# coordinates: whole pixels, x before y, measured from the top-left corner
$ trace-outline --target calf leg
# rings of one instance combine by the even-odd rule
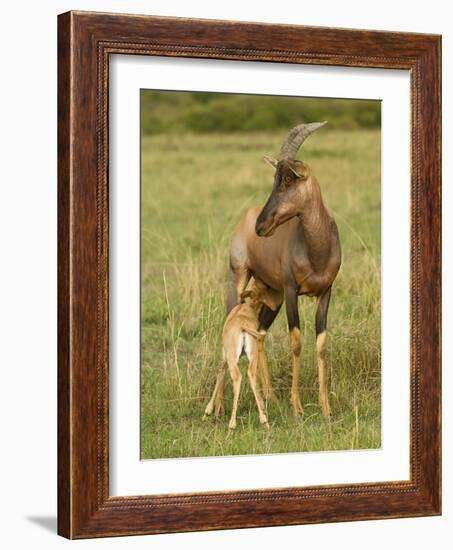
[[[235,356],[235,350],[227,357],[229,370],[232,379],[233,385],[233,403],[232,412],[229,424],[229,429],[236,429],[236,421],[238,402],[241,384],[242,377],[239,369],[237,363],[237,359]]]
[[[259,390],[257,386],[256,379],[258,363],[258,348],[255,340],[250,344],[249,361],[248,376],[252,390],[254,394],[258,409],[260,422],[268,427],[269,427],[267,417],[265,411],[264,404]]]
[[[275,394],[271,383],[265,350],[264,345],[264,338],[259,341],[257,345],[258,371],[260,379],[261,384],[264,394],[266,400],[276,400]]]
[[[223,400],[223,396],[224,380],[227,366],[227,362],[223,362],[218,372],[214,389],[211,398],[206,407],[203,419],[212,414],[214,408],[214,404],[216,404],[216,417],[219,414]]]
[[[324,416],[331,416],[331,411],[328,400],[327,381],[326,348],[326,339],[327,317],[331,292],[331,287],[326,292],[319,297],[316,315],[316,344],[318,368],[319,388],[319,401]]]
[[[298,309],[298,296],[296,287],[290,286],[285,289],[285,298],[286,310],[290,335],[290,342],[292,358],[292,379],[291,396],[290,401],[292,405],[294,416],[299,416],[303,415],[303,408],[300,401],[299,390],[300,354],[301,356],[301,342],[300,325]]]
[[[268,367],[264,346],[264,338],[258,341],[258,371],[264,394],[265,399],[276,400],[275,394],[272,387]],[[275,311],[265,305],[262,306],[259,317],[259,330],[267,331],[275,319],[281,307],[280,303]]]
[[[224,412],[224,407],[225,385],[225,379],[226,367],[224,371],[224,376],[222,377],[221,382],[218,388],[217,394],[215,400],[215,417],[218,418],[220,414]]]

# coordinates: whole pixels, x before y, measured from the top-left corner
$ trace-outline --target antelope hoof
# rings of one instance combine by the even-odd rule
[[[324,417],[331,417],[332,415],[330,407],[328,403],[321,403],[322,412]]]
[[[291,398],[291,402],[293,409],[293,414],[295,417],[299,417],[304,415],[304,413],[302,405],[300,401],[299,397],[293,397]]]
[[[213,411],[213,405],[212,405],[209,403],[206,408],[203,416],[203,420],[206,420],[207,416],[211,415]]]
[[[268,428],[269,428],[268,420],[266,416],[267,415],[262,415],[260,418],[260,423],[264,425]]]
[[[231,419],[229,423],[229,428],[230,430],[234,430],[236,427],[236,420]]]

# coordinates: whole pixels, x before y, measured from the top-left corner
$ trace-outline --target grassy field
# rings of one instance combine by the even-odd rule
[[[263,204],[272,186],[273,172],[262,160],[263,155],[277,155],[283,132],[247,134],[160,136],[144,137],[142,141],[142,299],[141,458],[159,458],[372,448],[380,447],[380,134],[374,130],[341,132],[324,130],[307,140],[298,156],[310,164],[318,176],[325,201],[335,215],[342,240],[343,265],[334,284],[328,323],[329,397],[333,415],[330,420],[324,419],[317,403],[317,381],[314,322],[315,301],[304,297],[299,300],[302,338],[301,400],[305,410],[304,419],[293,418],[289,398],[291,379],[291,359],[284,310],[280,313],[265,342],[272,380],[278,399],[277,403],[267,403],[270,431],[260,426],[255,402],[246,377],[241,390],[236,431],[229,433],[228,419],[231,408],[231,384],[227,374],[226,413],[220,420],[202,421],[203,412],[213,387],[221,356],[221,330],[224,323],[229,241],[232,230],[247,207]],[[246,361],[241,358],[241,368],[245,375]]]

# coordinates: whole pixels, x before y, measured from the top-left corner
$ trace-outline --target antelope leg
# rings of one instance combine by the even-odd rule
[[[268,427],[268,420],[266,415],[263,401],[259,390],[257,386],[256,379],[258,363],[258,352],[256,344],[252,348],[248,372],[248,376],[252,390],[254,394],[258,409],[260,422]]]
[[[219,390],[222,390],[226,371],[227,364],[224,362],[219,369],[217,376],[216,382],[211,398],[206,407],[203,419],[212,414],[214,409],[214,405],[218,400],[219,395]],[[216,415],[218,414],[217,407],[216,409]]]
[[[235,357],[232,356],[228,358],[228,365],[233,384],[233,403],[232,412],[229,424],[229,429],[236,429],[236,420],[238,403],[242,377],[239,369],[237,365]]]
[[[331,416],[331,411],[328,399],[327,380],[326,347],[327,314],[330,300],[331,288],[329,288],[325,293],[321,295],[318,301],[316,316],[316,343],[318,370],[319,386],[319,402],[324,416]]]
[[[258,342],[258,371],[265,399],[273,400],[277,401],[274,391],[272,387],[268,368],[267,359],[264,348],[264,339]],[[281,304],[274,310],[265,305],[262,306],[259,317],[259,330],[268,330],[272,324],[280,310]]]
[[[300,416],[304,414],[302,405],[300,401],[299,390],[300,354],[301,356],[301,342],[300,325],[298,309],[298,296],[296,286],[290,286],[285,289],[285,298],[286,310],[290,335],[290,342],[292,358],[292,382],[290,402],[292,404],[294,416]]]

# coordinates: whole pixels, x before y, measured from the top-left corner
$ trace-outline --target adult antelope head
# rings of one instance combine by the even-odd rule
[[[257,235],[261,237],[267,237],[272,235],[277,227],[302,212],[304,205],[311,194],[311,169],[306,163],[295,159],[297,152],[308,136],[326,124],[326,122],[317,123],[301,124],[293,128],[289,133],[281,148],[278,160],[265,156],[264,160],[275,169],[274,185],[268,200],[257,218],[255,229]]]

